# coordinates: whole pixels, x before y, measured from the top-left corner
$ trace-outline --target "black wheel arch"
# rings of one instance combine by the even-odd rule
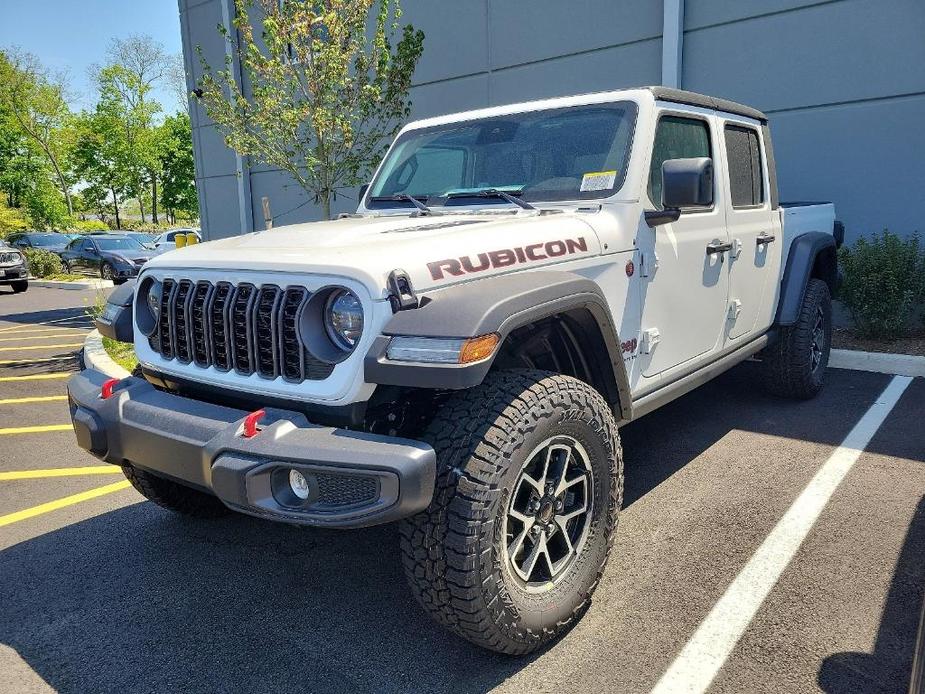
[[[782,278],[780,296],[774,325],[780,327],[792,326],[797,322],[809,280],[813,278],[820,279],[827,284],[832,295],[836,294],[838,279],[836,240],[831,233],[819,232],[808,232],[795,237],[791,243]]]
[[[365,360],[365,375],[368,382],[385,385],[454,390],[469,388],[481,383],[490,370],[503,366],[531,330],[550,328],[567,335],[577,350],[565,356],[568,360],[580,359],[586,363],[584,378],[619,412],[622,419],[631,419],[631,400],[628,379],[622,357],[621,343],[607,302],[596,283],[573,272],[545,270],[492,277],[460,284],[426,293],[418,308],[396,313],[370,348]],[[391,337],[402,335],[443,338],[468,338],[491,333],[500,334],[501,345],[490,358],[473,364],[461,365],[407,363],[387,361],[386,353]]]

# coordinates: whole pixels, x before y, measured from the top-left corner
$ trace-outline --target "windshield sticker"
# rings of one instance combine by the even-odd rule
[[[584,173],[580,188],[580,192],[600,191],[613,188],[617,175],[617,171],[614,170],[610,171]]]

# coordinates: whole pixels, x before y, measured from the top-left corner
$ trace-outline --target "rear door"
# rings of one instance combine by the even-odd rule
[[[708,208],[684,209],[678,221],[651,229],[643,222],[636,240],[641,256],[642,329],[638,354],[642,375],[648,379],[685,364],[691,369],[709,358],[722,343],[725,320],[728,282],[723,253],[712,253],[710,247],[721,247],[728,243],[723,192],[717,173],[714,177],[714,204]],[[651,156],[648,192],[650,207],[661,207],[662,163],[671,158],[712,157],[716,172],[721,169],[717,159],[718,139],[711,111],[693,109],[689,112],[661,111],[657,124]]]
[[[779,215],[771,209],[763,142],[758,126],[748,121],[725,119],[723,123],[723,152],[726,162],[723,184],[726,189],[726,204],[727,226],[734,246],[729,256],[730,284],[727,339],[731,341],[747,337],[768,327],[772,321],[770,293],[772,279],[778,277],[780,260]]]

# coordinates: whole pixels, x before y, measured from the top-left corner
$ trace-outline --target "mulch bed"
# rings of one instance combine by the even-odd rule
[[[832,341],[832,348],[866,351],[871,352],[885,352],[921,356],[925,356],[925,333],[912,335],[912,336],[895,340],[882,340],[858,337],[851,329],[837,328],[833,330]]]

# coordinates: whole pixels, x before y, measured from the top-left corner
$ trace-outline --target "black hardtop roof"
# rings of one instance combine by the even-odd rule
[[[768,122],[768,116],[759,110],[733,101],[684,90],[660,86],[644,87],[651,92],[656,99],[666,101],[712,109],[756,119],[762,122]]]

